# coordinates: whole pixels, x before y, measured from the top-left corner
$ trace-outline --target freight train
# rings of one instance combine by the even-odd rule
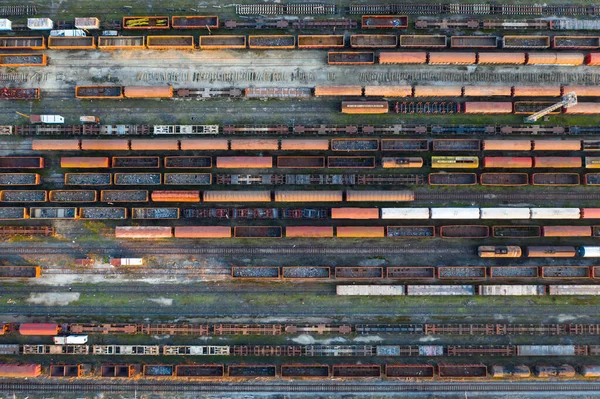
[[[280,345],[218,345],[121,345],[105,344],[83,345],[11,344],[4,344],[2,348],[5,355],[49,355],[53,356],[68,355],[121,356],[199,356],[282,357],[372,357],[426,357],[424,358],[475,356],[526,357],[550,356],[554,357],[569,356],[594,357],[600,355],[600,345]]]
[[[336,294],[339,296],[474,296],[476,295],[483,296],[595,296],[600,295],[600,286],[596,285],[583,285],[580,284],[576,285],[336,285]]]
[[[280,366],[265,363],[221,364],[216,363],[206,364],[191,363],[175,364],[156,364],[106,363],[92,371],[83,364],[52,364],[45,372],[41,364],[13,364],[5,363],[0,365],[0,378],[25,378],[29,379],[38,377],[71,378],[99,377],[108,378],[163,378],[168,377],[192,379],[197,378],[217,380],[223,380],[227,378],[288,378],[315,379],[340,378],[344,379],[361,378],[391,378],[430,379],[434,378],[447,379],[481,379],[490,376],[496,378],[511,378],[520,379],[533,377],[544,378],[552,377],[571,378],[575,377],[577,370],[572,366],[565,364],[559,366],[539,364],[531,368],[524,365],[510,366],[454,363],[450,364],[403,364],[399,363],[377,364],[284,364]],[[600,373],[600,367],[595,365],[582,365],[578,371],[583,377],[596,378]]]
[[[199,324],[181,323],[177,324],[119,323],[111,324],[77,323],[56,324],[52,323],[0,323],[0,335],[13,334],[44,336],[69,335],[157,335],[190,336],[266,335],[271,336],[300,334],[369,335],[437,335],[478,336],[508,336],[512,335],[529,336],[600,336],[600,324],[565,323],[555,324],[508,324],[504,323],[494,324],[341,324],[269,324],[265,323],[251,324]]]
[[[42,50],[46,49],[59,50],[102,50],[125,49],[187,50],[244,49],[373,49],[431,49],[442,50],[447,49],[460,50],[464,49],[507,50],[593,50],[600,49],[600,38],[596,36],[545,36],[537,35],[525,36],[521,35],[489,36],[477,35],[469,36],[422,35],[367,34],[333,35],[201,35],[197,38],[193,35],[87,36],[82,31],[80,36],[49,36],[46,41],[45,36],[0,37],[0,50]],[[480,63],[503,63],[505,57],[513,63],[520,55],[522,64],[526,64],[526,57],[531,57],[530,65],[540,61],[541,53],[492,53],[483,53]],[[370,53],[342,53],[331,53],[330,59],[333,63],[341,56],[352,62],[350,56],[354,54],[354,62],[367,63],[373,63],[368,58]],[[583,60],[584,53],[558,55],[562,53],[548,53],[562,59]],[[455,54],[454,59],[466,59],[466,54],[456,53],[446,53],[451,55]],[[432,63],[445,53],[431,53]],[[499,60],[492,60],[491,54],[500,54]],[[580,65],[571,63],[567,65]]]
[[[572,85],[540,86],[480,85],[473,86],[401,85],[388,85],[384,86],[318,86],[314,88],[248,88],[219,90],[215,89],[175,89],[170,86],[76,86],[75,91],[75,97],[83,99],[111,99],[134,98],[179,98],[224,96],[234,98],[298,98],[321,97],[369,97],[402,98],[412,97],[435,98],[446,97],[450,98],[471,97],[475,98],[482,97],[559,97],[570,92],[576,92],[577,96],[595,98],[600,97],[600,89],[594,86],[576,86]]]
[[[32,151],[77,151],[82,150],[105,151],[144,151],[160,149],[174,151],[183,150],[206,151],[307,151],[362,152],[384,151],[405,152],[467,152],[508,151],[512,152],[531,151],[600,151],[600,140],[592,139],[521,139],[517,140],[505,139],[438,139],[420,138],[416,139],[376,138],[288,139],[267,138],[249,139],[229,139],[225,138],[197,139],[107,139],[32,139],[31,146]],[[190,131],[195,135],[219,135],[219,125],[194,125],[194,129],[188,129],[183,126],[175,131],[162,128],[166,126],[154,126],[154,134],[189,134],[183,132]],[[527,157],[533,166],[535,158]],[[495,159],[510,159],[509,156]]]

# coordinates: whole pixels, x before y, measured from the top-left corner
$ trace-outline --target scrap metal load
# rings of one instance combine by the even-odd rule
[[[3,87],[5,88],[0,88],[0,99],[13,100],[32,100],[40,98],[40,89],[9,88]]]

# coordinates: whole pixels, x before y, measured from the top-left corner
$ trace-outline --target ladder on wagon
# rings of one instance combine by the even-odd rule
[[[542,117],[557,109],[562,107],[567,108],[573,106],[577,104],[577,97],[575,92],[569,92],[564,95],[561,100],[557,103],[547,107],[525,118],[524,121],[526,123],[534,123]]]

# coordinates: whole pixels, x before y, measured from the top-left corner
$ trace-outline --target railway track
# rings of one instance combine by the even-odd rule
[[[541,192],[519,193],[505,193],[465,192],[417,192],[415,194],[415,201],[504,201],[516,203],[527,202],[531,201],[538,202],[571,201],[600,201],[600,192],[580,193],[582,192]]]
[[[278,246],[262,247],[240,246],[204,247],[196,246],[192,247],[185,244],[177,246],[169,246],[155,245],[141,249],[138,245],[123,244],[118,246],[86,246],[85,249],[71,246],[22,246],[0,247],[0,255],[24,255],[81,254],[91,253],[98,254],[123,254],[140,253],[140,249],[146,255],[299,255],[375,255],[398,254],[418,254],[439,255],[464,254],[464,250],[457,248],[414,248],[409,245],[382,247],[365,246],[361,247],[343,247],[289,246]]]
[[[303,382],[289,383],[218,383],[206,382],[201,384],[179,381],[175,382],[132,382],[122,381],[112,384],[104,382],[84,381],[64,381],[56,382],[48,381],[6,382],[0,382],[0,391],[4,392],[51,393],[62,393],[75,392],[132,393],[156,392],[167,393],[236,393],[240,392],[249,393],[327,393],[331,392],[350,393],[361,393],[436,392],[569,392],[598,392],[600,388],[600,382],[552,382],[548,381],[532,382],[418,382],[408,383],[359,383],[344,381],[344,383],[307,383]]]

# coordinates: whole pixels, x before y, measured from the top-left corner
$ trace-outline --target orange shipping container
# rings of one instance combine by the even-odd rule
[[[287,151],[298,150],[320,150],[325,151],[329,150],[329,140],[325,139],[281,139],[281,150]]]
[[[108,168],[110,164],[109,163],[109,157],[61,157],[61,168]]]
[[[384,237],[384,226],[341,226],[336,228],[337,232],[337,237],[344,238],[379,238]]]
[[[105,150],[107,151],[122,150],[126,151],[129,150],[129,139],[112,139],[108,140],[88,139],[81,139],[81,146],[82,150],[91,150],[100,151]]]
[[[150,238],[154,239],[161,238],[168,238],[172,237],[172,227],[168,226],[117,226],[115,229],[115,238],[122,238],[141,239]]]
[[[581,219],[600,219],[600,208],[581,208]]]
[[[241,156],[239,157],[216,157],[216,167],[219,168],[273,168],[273,161],[272,157],[252,156],[247,156],[245,157]]]
[[[58,324],[46,323],[21,323],[19,326],[19,331],[20,335],[29,336],[47,336],[56,335],[60,332],[60,328]]]
[[[364,95],[368,97],[370,96],[393,97],[408,97],[412,96],[412,86],[364,86]]]
[[[395,202],[400,201],[414,201],[414,192],[409,190],[392,190],[388,191],[380,190],[346,190],[346,202],[361,202],[386,201],[391,201]]]
[[[466,114],[510,114],[513,112],[512,103],[510,102],[464,102],[463,105],[463,112]]]
[[[538,151],[581,151],[581,140],[533,140],[533,150]]]
[[[575,92],[578,98],[581,97],[600,97],[600,86],[595,85],[593,86],[563,86],[563,95],[571,92]]]
[[[228,150],[229,148],[227,139],[181,139],[180,144],[181,150],[206,150],[204,151],[213,150]]]
[[[276,139],[231,139],[230,144],[231,150],[279,150],[278,140]]]
[[[534,167],[537,168],[582,168],[582,161],[581,157],[534,157]]]
[[[514,53],[506,52],[478,52],[478,64],[482,65],[489,64],[504,64],[521,65],[525,64],[526,58],[526,53],[522,52],[523,53],[512,52]]]
[[[175,190],[169,191],[166,190],[162,191],[153,191],[151,195],[152,201],[159,202],[200,202],[200,191],[194,190]]]
[[[326,96],[355,96],[359,97],[363,95],[362,86],[316,86],[314,90],[315,97]]]
[[[422,86],[418,85],[414,87],[414,97],[462,97],[462,86]]]
[[[169,151],[175,151],[179,150],[179,141],[176,139],[131,139],[131,150],[134,151],[162,151],[160,150]]]
[[[0,364],[0,378],[33,378],[41,376],[41,364]]]
[[[600,103],[584,103],[578,102],[577,104],[564,109],[563,114],[600,114]]]
[[[586,65],[595,66],[600,65],[600,53],[589,53],[585,58],[585,63]]]
[[[483,151],[529,151],[532,149],[532,140],[483,140]]]
[[[204,191],[203,196],[204,202],[212,202],[210,203],[219,202],[227,203],[234,202],[271,202],[271,192],[267,190],[263,191],[256,190],[250,191],[232,191],[221,190],[217,191]]]
[[[526,65],[568,65],[570,66],[583,65],[584,61],[584,57],[583,53],[550,53],[546,52],[542,53],[535,53],[529,52],[527,58]]]
[[[61,139],[51,140],[43,140],[33,139],[32,142],[32,150],[37,151],[50,150],[71,151],[75,151],[80,149],[79,139],[67,139],[59,140]]]
[[[561,94],[561,86],[515,86],[513,90],[514,97],[559,97]]]
[[[592,237],[592,226],[542,226],[543,237]]]
[[[429,64],[434,65],[471,65],[476,63],[477,58],[475,52],[430,52],[429,55]]]
[[[173,88],[170,86],[124,86],[124,96],[127,98],[173,98]]]
[[[343,191],[323,190],[314,191],[304,190],[298,191],[275,191],[275,202],[341,202],[343,199]]]
[[[286,226],[286,238],[328,238],[333,237],[333,227],[329,226]]]
[[[176,238],[231,238],[232,235],[230,226],[176,226],[174,229],[174,234]]]
[[[379,208],[331,208],[331,219],[379,219]]]
[[[379,55],[379,64],[427,64],[427,52],[380,52]]]
[[[507,96],[507,97],[512,95],[512,86],[492,86],[481,85],[477,86],[464,86],[464,97],[478,97],[501,96]]]
[[[533,161],[531,157],[484,157],[483,164],[485,168],[533,168]]]

